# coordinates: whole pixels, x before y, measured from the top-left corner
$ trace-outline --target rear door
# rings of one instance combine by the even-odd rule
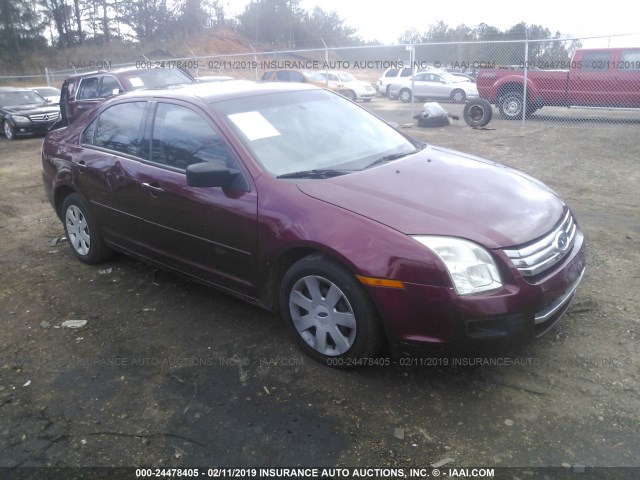
[[[143,132],[149,105],[146,101],[133,101],[113,105],[101,112],[82,133],[81,141],[82,147],[78,154],[74,156],[74,181],[80,192],[88,202],[105,239],[127,250],[141,253],[144,246],[144,233],[140,210],[140,198],[142,193],[137,179],[140,173],[141,164]]]
[[[614,65],[613,50],[602,49],[604,50],[590,50],[584,51],[580,62],[580,68],[571,69],[569,73],[568,92],[569,105],[578,106],[612,106],[616,105],[616,93],[613,87],[614,83],[613,67]]]
[[[71,121],[111,96],[125,92],[117,79],[112,75],[97,75],[84,78],[80,81],[75,97],[69,97],[69,103],[70,121]]]

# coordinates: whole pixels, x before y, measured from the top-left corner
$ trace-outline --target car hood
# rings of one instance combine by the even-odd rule
[[[428,147],[420,152],[405,158],[363,171],[323,180],[299,180],[298,187],[304,194],[369,218],[405,234],[424,234],[443,235],[467,238],[490,248],[501,248],[522,244],[546,234],[559,222],[566,207],[553,191],[537,180],[521,172],[487,160],[436,147]]]
[[[25,115],[35,114],[52,113],[57,113],[60,109],[57,107],[52,107],[47,104],[33,104],[29,105],[6,106],[0,107],[5,111],[11,113],[17,113]]]

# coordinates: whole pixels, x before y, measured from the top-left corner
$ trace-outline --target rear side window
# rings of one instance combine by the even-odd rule
[[[213,162],[231,168],[236,167],[232,156],[223,140],[200,114],[184,106],[159,102],[156,112],[152,137],[152,148],[150,161],[184,170],[191,164],[206,162]]]
[[[140,157],[142,144],[141,127],[147,102],[130,102],[115,105],[103,111],[96,120],[92,122],[83,134],[83,143],[111,150],[129,155]]]
[[[592,51],[590,52],[585,52],[583,56],[581,70],[596,71],[608,70],[611,60],[611,51]]]
[[[99,98],[100,82],[100,77],[90,77],[82,79],[79,87],[77,97],[78,100],[91,99]]]
[[[408,68],[404,68],[401,72],[400,76],[403,77],[408,77],[412,75],[413,73],[412,69]]]
[[[385,77],[396,77],[398,73],[398,69],[392,69],[394,68],[390,69],[386,72]]]

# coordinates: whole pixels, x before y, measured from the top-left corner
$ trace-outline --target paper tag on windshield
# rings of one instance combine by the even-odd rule
[[[128,79],[130,80],[129,81],[134,88],[141,87],[145,86],[141,78],[137,77],[132,77]]]
[[[250,141],[252,141],[281,135],[279,131],[265,118],[257,111],[246,112],[228,115],[229,119],[235,124]]]

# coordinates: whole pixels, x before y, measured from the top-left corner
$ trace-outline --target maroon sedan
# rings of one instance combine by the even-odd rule
[[[133,92],[104,102],[69,127],[48,134],[42,152],[44,186],[53,207],[61,219],[75,257],[88,264],[105,260],[113,249],[181,273],[274,311],[280,310],[302,348],[310,357],[334,365],[348,365],[372,357],[386,341],[395,355],[413,346],[459,344],[490,339],[538,337],[555,324],[568,308],[585,268],[585,240],[568,207],[552,190],[522,172],[495,163],[413,140],[362,108],[330,91],[304,85],[229,81],[162,91]]]

